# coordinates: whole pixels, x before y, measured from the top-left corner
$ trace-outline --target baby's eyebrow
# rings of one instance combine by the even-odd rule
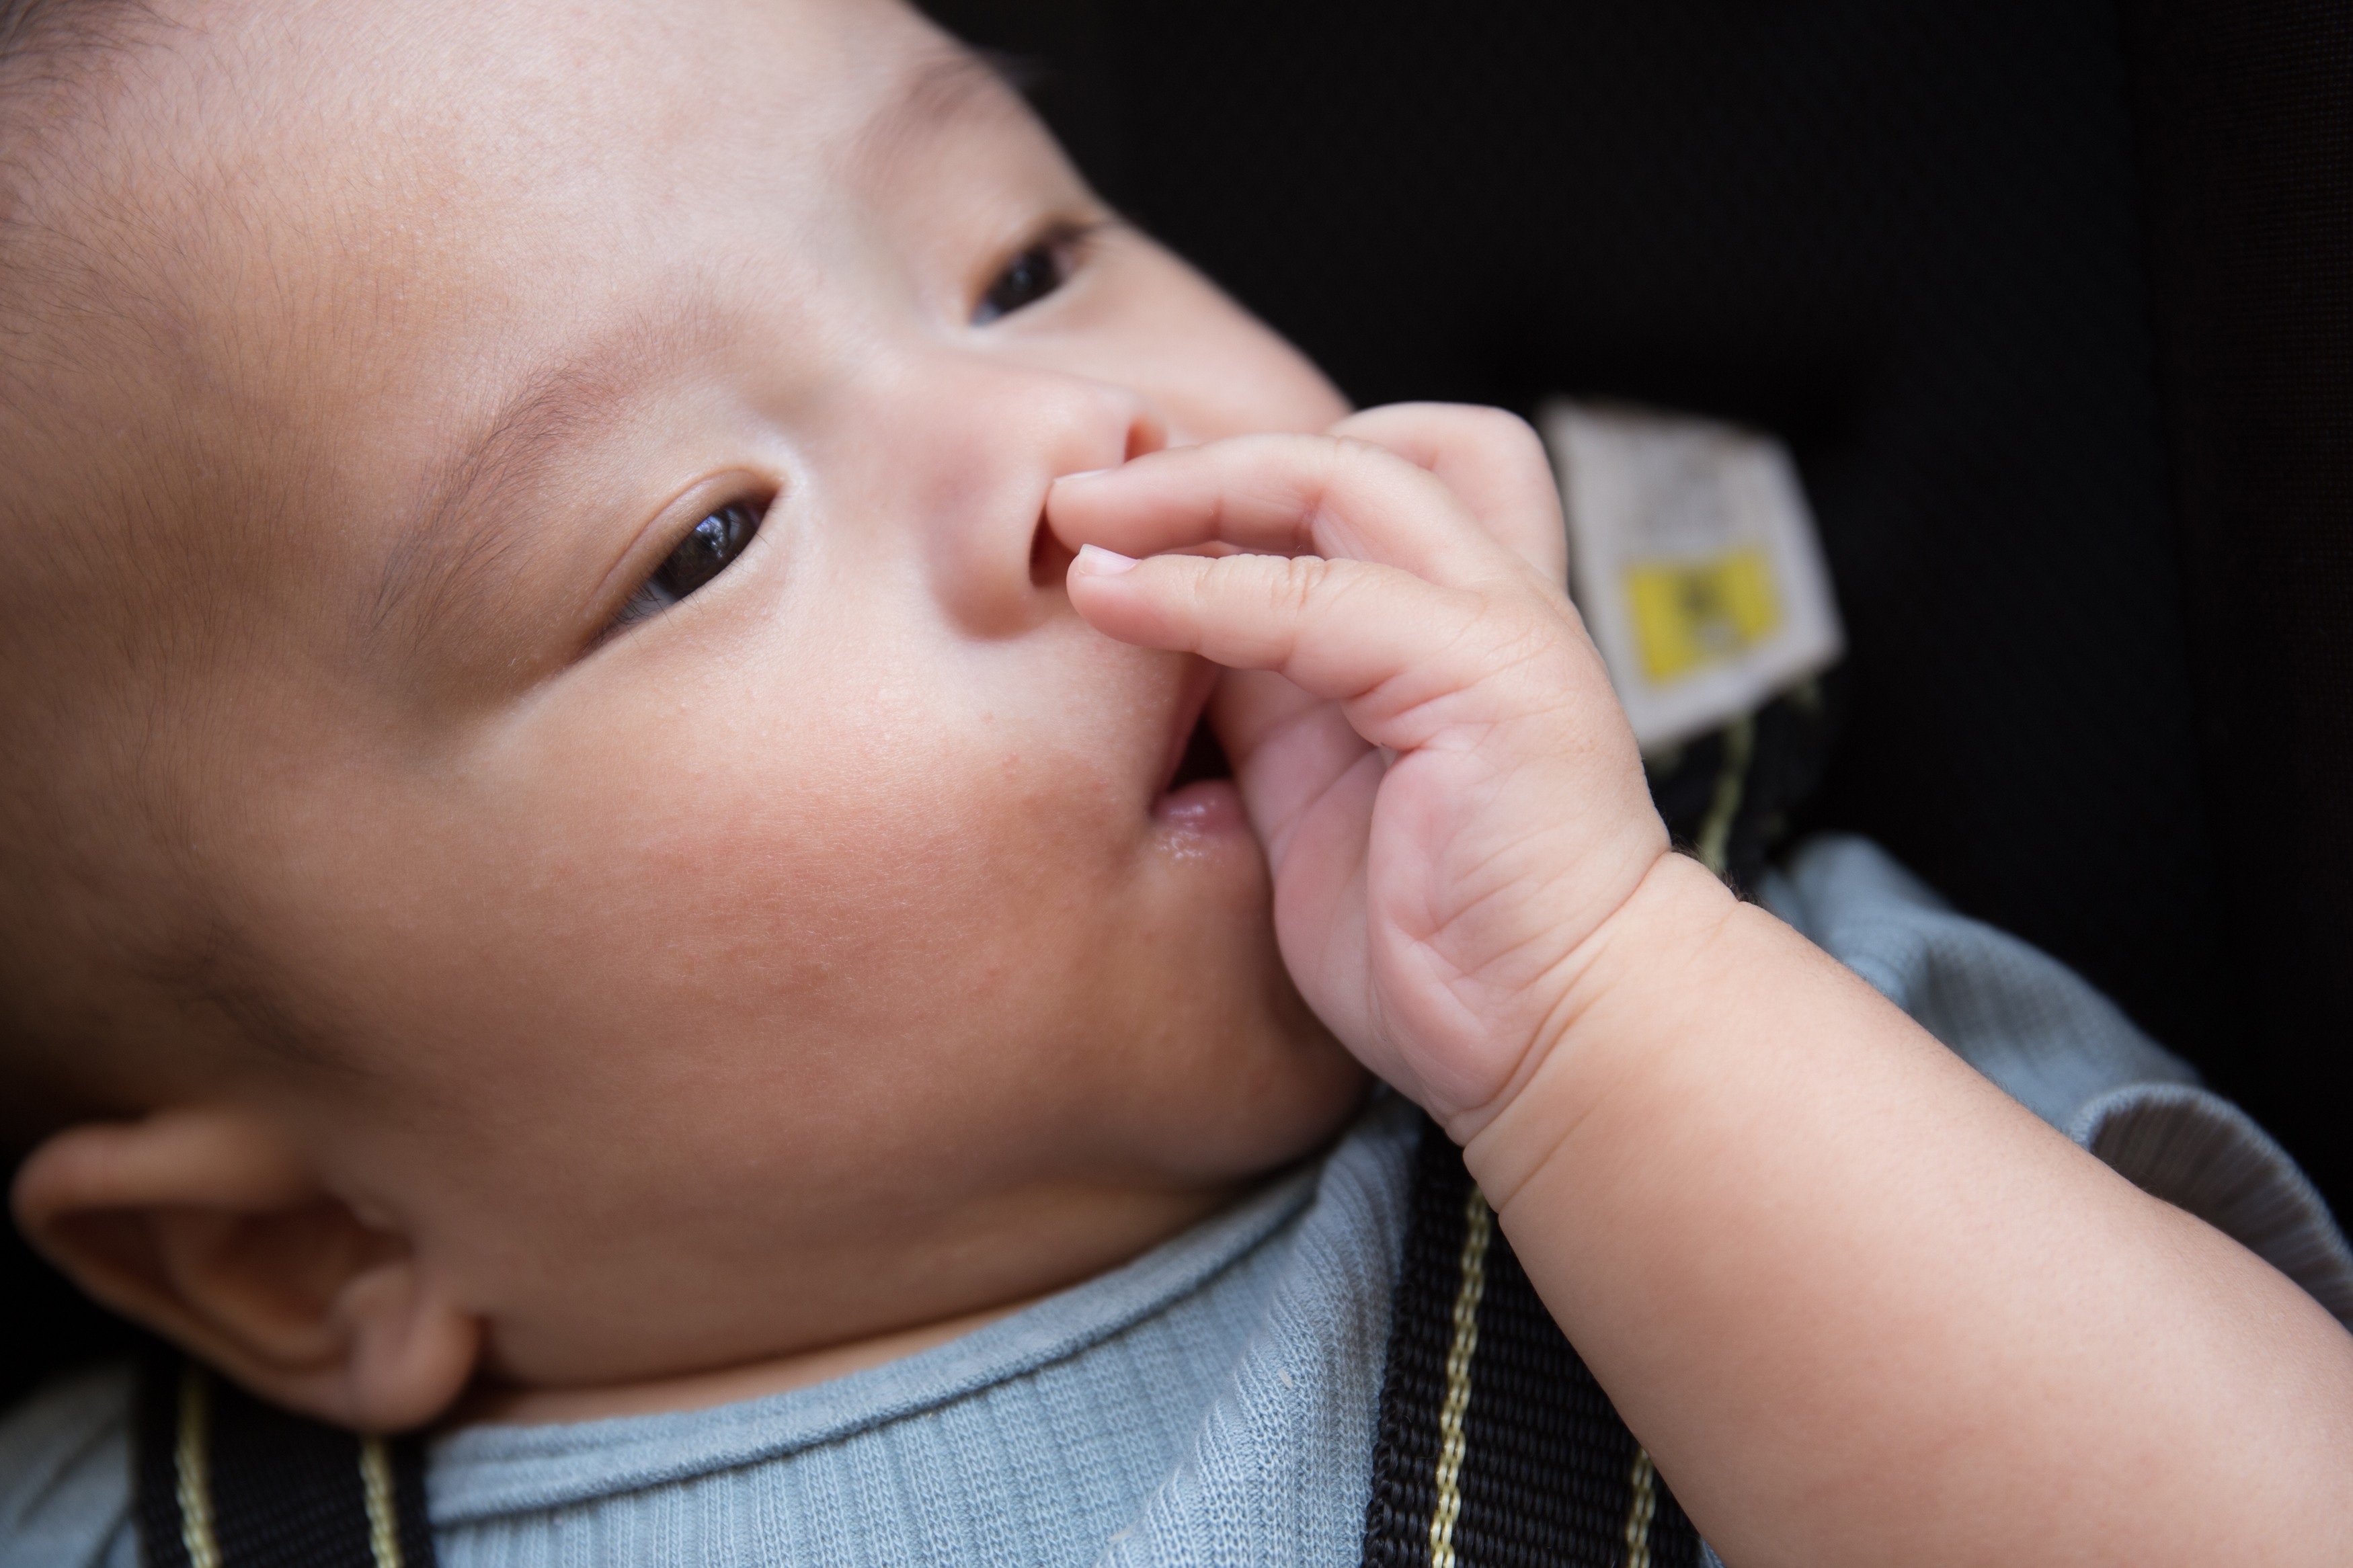
[[[884,167],[912,142],[946,124],[966,117],[1010,111],[1020,100],[1003,63],[957,45],[944,43],[923,56],[907,73],[902,89],[865,126],[858,137],[856,162]]]
[[[642,359],[648,346],[641,334],[633,332],[582,355],[544,367],[526,380],[438,468],[412,513],[414,520],[386,557],[370,620],[377,632],[399,622],[417,637],[463,606],[510,569],[520,536],[509,526],[519,510],[514,501],[541,489],[565,455],[626,417],[629,363]]]
[[[634,374],[654,355],[664,332],[652,322],[641,322],[590,352],[545,368],[527,379],[436,473],[412,514],[415,521],[388,552],[368,621],[375,634],[397,627],[420,642],[445,619],[482,604],[493,584],[512,573],[522,537],[510,524],[519,510],[514,501],[539,489],[565,455],[626,419]],[[1018,96],[999,63],[944,41],[909,67],[898,89],[857,133],[853,159],[887,164],[916,142],[958,121],[1018,111]]]

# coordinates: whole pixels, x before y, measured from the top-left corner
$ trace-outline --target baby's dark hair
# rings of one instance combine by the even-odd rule
[[[163,20],[145,0],[0,0],[0,416],[21,412],[8,405],[32,395],[29,360],[54,351],[51,335],[41,331],[79,292],[59,287],[86,267],[88,247],[75,244],[76,179],[91,126],[102,115],[108,63],[163,30]],[[11,498],[0,493],[0,510],[9,507]]]
[[[24,601],[41,595],[38,558],[60,552],[58,502],[26,476],[37,470],[35,453],[60,439],[47,389],[59,362],[100,352],[107,286],[117,278],[107,239],[121,215],[102,212],[87,179],[124,60],[174,28],[147,0],[0,0],[0,545],[26,583],[0,586],[0,728],[14,756],[0,764],[0,1153],[39,1133],[79,1100],[71,1060],[94,1042],[85,1027],[60,1028],[52,999],[54,928],[68,920],[53,900],[59,870],[51,858],[46,755],[58,733],[53,684],[39,646],[48,622]]]
[[[50,73],[53,84],[71,70],[76,56],[119,47],[136,40],[131,26],[138,21],[154,23],[161,20],[146,0],[0,0],[0,67],[5,67],[12,88],[26,70]]]
[[[161,33],[165,24],[146,0],[0,0],[0,287],[8,306],[22,306],[26,294],[22,275],[37,257],[42,200],[54,200],[73,173],[76,142],[100,107],[99,85],[110,59]]]
[[[0,6],[0,59],[15,64],[47,47],[85,37],[90,25],[101,19],[92,14],[120,8],[105,0],[9,0]]]
[[[59,170],[41,155],[59,151],[69,139],[78,110],[87,112],[88,101],[76,101],[105,58],[160,31],[162,19],[145,0],[0,0],[0,223],[13,224],[30,193],[30,183]]]

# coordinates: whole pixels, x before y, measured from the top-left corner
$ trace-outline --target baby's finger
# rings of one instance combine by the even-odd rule
[[[1520,563],[1437,476],[1372,443],[1331,437],[1262,434],[1149,454],[1119,468],[1060,479],[1047,497],[1047,520],[1064,542],[1074,549],[1091,543],[1132,557],[1216,542],[1273,554],[1309,554],[1379,562],[1440,583],[1468,584],[1518,569]]]
[[[1210,706],[1210,715],[1228,753],[1250,820],[1278,869],[1286,857],[1292,832],[1303,813],[1328,797],[1333,785],[1371,750],[1336,704],[1315,697],[1271,671],[1229,670]]]
[[[1552,583],[1566,580],[1567,543],[1557,486],[1536,432],[1523,420],[1504,410],[1472,405],[1415,403],[1386,405],[1357,413],[1332,426],[1328,434],[1372,442],[1435,474],[1467,507],[1492,534],[1531,563]]]
[[[1367,742],[1405,751],[1423,742],[1434,722],[1400,723],[1398,719],[1434,699],[1480,689],[1491,695],[1483,713],[1452,711],[1451,721],[1475,722],[1510,717],[1493,709],[1493,678],[1519,671],[1541,683],[1546,676],[1529,668],[1531,649],[1547,639],[1528,619],[1490,595],[1433,584],[1391,565],[1356,560],[1240,554],[1216,558],[1167,554],[1137,562],[1090,545],[1073,561],[1067,582],[1074,606],[1098,631],[1132,644],[1196,653],[1233,668],[1274,670],[1311,695],[1349,705],[1349,722]]]

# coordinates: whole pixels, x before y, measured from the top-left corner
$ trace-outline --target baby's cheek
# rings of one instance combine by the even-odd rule
[[[970,1049],[980,1039],[1033,1039],[1080,991],[1118,916],[1133,828],[1120,824],[1110,783],[1081,757],[1003,742],[989,725],[933,726],[921,746],[856,732],[785,757],[765,743],[636,752],[598,768],[558,767],[535,802],[459,854],[436,857],[467,885],[446,889],[449,904],[488,903],[489,942],[442,955],[489,1010],[484,1031],[510,1041],[535,1040],[576,1081],[606,1070],[586,1058],[594,1046],[638,1094],[660,1077],[794,1092],[828,1102],[837,1121],[878,1083],[898,1097],[931,1087],[906,1082],[907,1067],[957,1053],[1011,1069],[1018,1051]]]
[[[1296,1154],[1345,1109],[1356,1078],[1289,989],[1266,926],[1264,868],[1247,840],[1223,858],[1172,855],[1153,816],[1149,726],[1168,725],[1162,693],[1074,703],[1068,683],[1038,679],[1034,708],[947,700],[912,679],[830,708],[749,702],[617,732],[558,723],[364,805],[342,793],[336,813],[369,874],[322,876],[321,889],[367,887],[367,903],[308,920],[320,975],[339,977],[340,1012],[374,1025],[373,1054],[422,1099],[502,1195],[565,1227],[628,1209],[685,1232],[739,1225],[745,1194],[781,1206],[764,1223],[804,1228],[881,1208],[917,1215],[955,1192],[1115,1168],[1224,1179]],[[803,1210],[789,1194],[816,1191],[846,1200]]]

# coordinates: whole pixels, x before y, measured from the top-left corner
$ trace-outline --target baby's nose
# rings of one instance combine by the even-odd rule
[[[1044,500],[1052,480],[1066,474],[1112,467],[1169,445],[1169,425],[1144,395],[1131,389],[1080,376],[1031,373],[995,379],[991,385],[971,389],[980,402],[968,409],[968,436],[954,444],[961,454],[928,511],[934,532],[935,590],[952,616],[965,630],[982,636],[1014,636],[1056,615],[1069,613],[1063,577],[1072,554],[1045,523]]]

